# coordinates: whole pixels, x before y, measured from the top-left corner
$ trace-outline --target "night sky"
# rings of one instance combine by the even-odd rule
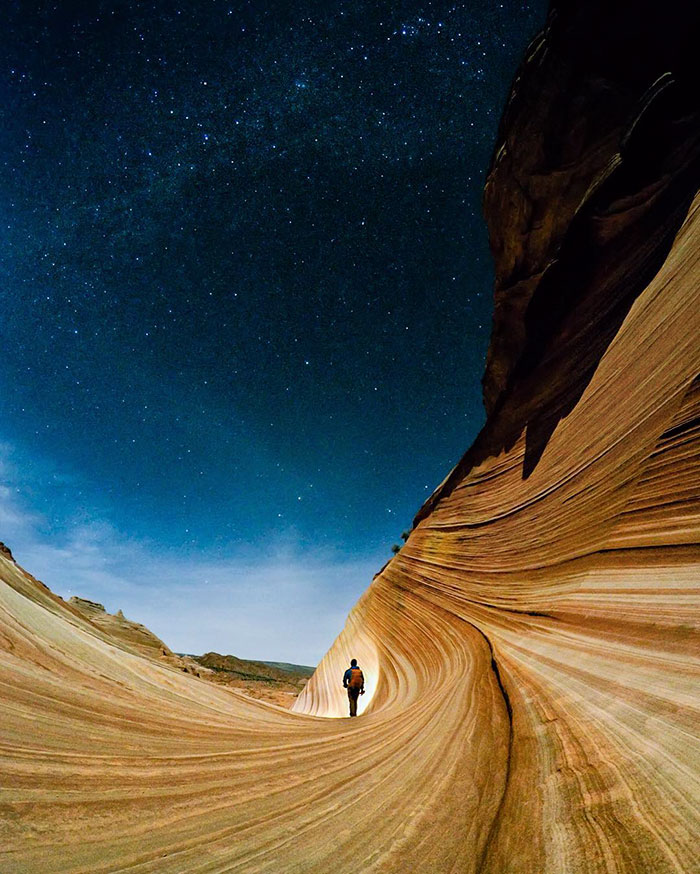
[[[3,3],[0,81],[0,202],[1,206],[0,533],[21,563],[63,595],[81,594],[150,626],[174,649],[312,662],[318,659],[420,505],[465,451],[484,422],[480,383],[492,316],[492,268],[480,203],[483,183],[505,97],[527,43],[544,21],[546,3],[338,2],[113,2]]]

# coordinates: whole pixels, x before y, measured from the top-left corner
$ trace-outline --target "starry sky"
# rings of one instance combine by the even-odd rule
[[[0,344],[0,533],[21,563],[62,595],[81,594],[150,626],[174,649],[315,663],[422,503],[469,446],[484,420],[480,384],[491,321],[492,268],[480,203],[483,183],[510,82],[527,43],[544,22],[545,2],[513,2],[224,2],[220,0],[29,3],[3,3],[0,79]]]

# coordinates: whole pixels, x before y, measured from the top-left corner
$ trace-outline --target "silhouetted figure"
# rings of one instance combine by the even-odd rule
[[[364,684],[364,676],[362,671],[357,665],[357,660],[353,658],[350,667],[345,673],[343,679],[343,686],[347,689],[349,701],[350,714],[351,718],[357,715],[357,703],[359,695],[365,693]]]

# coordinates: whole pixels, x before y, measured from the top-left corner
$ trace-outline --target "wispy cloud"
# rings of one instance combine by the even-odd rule
[[[303,551],[288,533],[265,547],[242,549],[226,556],[206,554],[193,555],[163,548],[149,540],[128,537],[101,518],[86,518],[84,508],[80,508],[80,520],[60,535],[52,533],[42,512],[40,490],[30,489],[31,499],[22,487],[21,473],[12,461],[12,447],[0,443],[0,538],[10,546],[18,562],[64,598],[77,595],[101,602],[111,613],[121,608],[127,617],[146,625],[176,651],[198,653],[213,650],[245,657],[316,664],[342,627],[349,609],[366,587],[379,564],[380,556],[354,557],[332,550]]]

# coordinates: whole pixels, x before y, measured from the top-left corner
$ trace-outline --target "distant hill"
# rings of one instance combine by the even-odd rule
[[[291,673],[300,674],[307,676],[311,676],[315,672],[315,667],[288,663],[266,661],[262,661],[261,664],[267,665],[278,668],[279,670]]]
[[[237,656],[221,656],[214,652],[199,656],[189,652],[179,652],[175,654],[183,658],[193,659],[203,665],[201,660],[210,656],[222,659],[232,659],[227,663],[231,666],[231,670],[237,670],[236,666],[240,666],[245,665],[259,667],[263,665],[270,668],[275,668],[287,674],[300,674],[304,677],[310,677],[316,669],[313,665],[295,665],[290,662],[267,662],[260,659],[242,659]],[[252,669],[248,670],[244,668],[245,673],[250,673]]]
[[[315,669],[311,667],[240,659],[234,656],[210,652],[200,656],[190,655],[192,660],[210,673],[207,678],[220,684],[234,687],[254,697],[274,702],[283,706],[290,706],[303,688]],[[278,664],[284,664],[283,668]]]

